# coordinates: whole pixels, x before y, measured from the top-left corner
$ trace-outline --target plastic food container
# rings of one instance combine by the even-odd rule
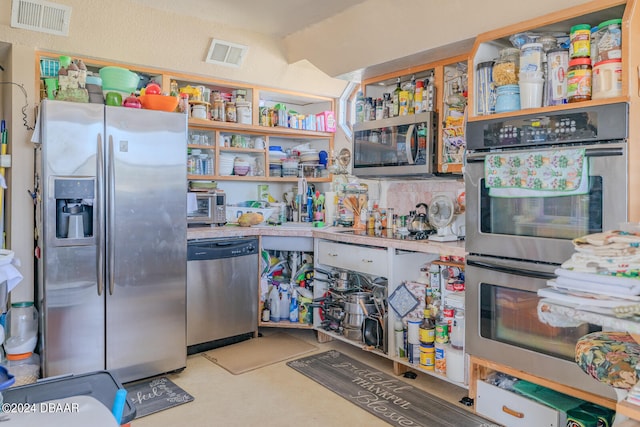
[[[622,59],[611,59],[596,63],[593,67],[592,74],[592,99],[598,99],[622,96]]]
[[[298,170],[299,160],[295,158],[287,158],[282,160],[282,176],[298,176]]]
[[[494,61],[486,61],[478,64],[476,68],[476,82],[475,86],[476,90],[476,111],[477,115],[484,115],[493,114],[495,111],[495,87],[493,83],[492,72],[494,64]]]
[[[596,56],[592,58],[595,63],[612,59],[621,59],[621,44],[622,40],[621,35],[621,19],[613,19],[599,23],[596,35]]]
[[[11,375],[15,376],[15,382],[14,386],[17,386],[35,383],[40,377],[40,359],[38,354],[30,352],[23,354],[8,354],[5,366]]]
[[[520,71],[542,71],[542,63],[543,47],[542,43],[529,43],[522,46],[520,57]]]
[[[558,48],[556,49],[552,49],[547,52],[547,102],[549,106],[565,104],[567,103],[567,81],[566,76],[568,68],[569,58],[569,54],[568,49]]]

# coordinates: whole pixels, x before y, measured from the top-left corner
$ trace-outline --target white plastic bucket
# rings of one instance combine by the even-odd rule
[[[622,96],[622,59],[612,59],[599,62],[593,66],[592,86],[592,99],[598,99]]]

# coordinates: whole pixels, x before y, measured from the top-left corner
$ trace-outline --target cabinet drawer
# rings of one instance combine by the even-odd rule
[[[477,380],[476,412],[480,415],[491,419],[508,427],[528,427],[532,426],[545,427],[564,427],[565,424],[560,424],[561,420],[561,414],[556,410],[517,394],[490,384],[481,380]]]
[[[388,273],[387,249],[383,248],[375,248],[344,244],[326,241],[321,240],[318,245],[318,254],[316,254],[319,263],[328,266],[379,276],[387,277]]]

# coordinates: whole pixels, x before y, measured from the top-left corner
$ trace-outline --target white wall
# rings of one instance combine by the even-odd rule
[[[289,61],[294,62],[306,58],[331,76],[339,76],[377,64],[383,63],[458,42],[474,38],[479,34],[559,10],[578,6],[590,0],[547,0],[527,1],[484,0],[480,1],[462,0],[368,0],[315,25],[285,37],[285,49]]]

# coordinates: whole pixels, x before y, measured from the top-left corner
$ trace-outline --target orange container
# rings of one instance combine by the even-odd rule
[[[140,101],[144,109],[158,110],[170,112],[175,111],[178,105],[178,98],[175,96],[171,96],[159,95],[155,94],[153,95],[142,95],[138,98]]]

